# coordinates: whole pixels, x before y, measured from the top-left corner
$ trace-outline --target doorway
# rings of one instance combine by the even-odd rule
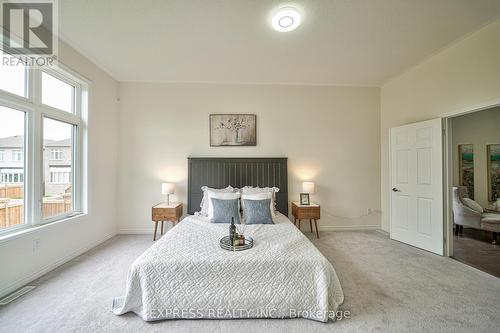
[[[498,238],[500,231],[500,105],[450,117],[445,119],[446,133],[445,172],[446,176],[445,185],[447,200],[447,220],[446,227],[448,243],[448,254],[457,260],[491,274],[500,277],[500,246]]]
[[[390,196],[390,238],[441,255],[449,256],[495,275],[496,270],[486,266],[499,264],[500,260],[496,259],[500,245],[493,243],[495,237],[499,237],[497,218],[500,215],[492,210],[498,210],[500,205],[493,201],[500,195],[496,189],[497,178],[492,178],[492,170],[497,170],[496,164],[482,164],[481,169],[487,171],[473,179],[481,178],[483,182],[481,198],[485,196],[484,183],[487,183],[488,203],[484,204],[484,209],[479,226],[465,225],[459,221],[456,226],[453,211],[453,187],[466,188],[467,192],[475,193],[468,199],[475,200],[477,183],[471,181],[471,148],[467,141],[457,139],[457,135],[460,131],[457,122],[460,117],[470,117],[474,114],[492,109],[500,110],[500,104],[445,115],[436,119],[392,128],[390,135],[390,175],[391,179]],[[496,138],[489,138],[481,144],[487,152],[482,151],[483,161],[487,154],[495,156],[500,140]],[[486,123],[496,128],[492,131],[500,134],[500,122],[492,119]],[[481,246],[473,246],[472,241],[465,245],[454,241],[471,240],[482,241]],[[477,252],[494,253],[495,256],[478,256]],[[463,158],[460,169],[457,162],[459,154]],[[458,131],[453,138],[453,123]],[[476,257],[473,263],[470,257]],[[472,245],[476,250],[469,250]],[[468,128],[478,127],[474,124]],[[480,133],[487,130],[479,130]]]

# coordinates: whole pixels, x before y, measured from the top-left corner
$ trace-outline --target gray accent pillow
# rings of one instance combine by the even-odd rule
[[[231,223],[231,218],[234,217],[234,224],[240,224],[239,203],[239,199],[226,199],[228,200],[220,199],[210,198],[213,208],[213,218],[211,221],[214,223]]]
[[[246,224],[274,224],[273,221],[270,208],[271,199],[257,200],[248,200],[244,199],[244,215]]]

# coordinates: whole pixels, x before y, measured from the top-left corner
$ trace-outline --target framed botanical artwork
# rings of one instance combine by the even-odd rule
[[[256,114],[210,114],[210,146],[214,147],[221,146],[256,146]]]
[[[458,146],[459,178],[459,185],[467,187],[469,197],[474,200],[474,152],[472,144],[459,144]]]
[[[500,144],[491,144],[487,146],[487,155],[488,177],[488,187],[489,201],[492,202],[497,201],[500,197]]]
[[[300,205],[310,205],[310,198],[309,193],[300,193]]]

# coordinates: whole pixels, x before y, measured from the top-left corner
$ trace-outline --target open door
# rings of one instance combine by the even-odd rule
[[[391,205],[390,238],[438,254],[443,255],[444,247],[443,228],[444,230],[443,207],[443,149],[442,120],[437,118],[432,120],[391,128],[390,134],[391,156]]]

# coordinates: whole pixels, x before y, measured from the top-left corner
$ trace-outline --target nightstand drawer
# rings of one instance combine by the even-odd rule
[[[178,217],[176,213],[174,212],[153,212],[152,220],[155,221],[155,220],[160,221],[173,220],[177,220]]]
[[[152,208],[152,220],[155,221],[177,221],[182,215],[182,206],[183,205],[179,204],[173,207],[162,207],[162,205],[158,205]]]
[[[303,205],[298,205],[294,202],[293,204],[292,202],[292,215],[297,219],[320,219],[320,206],[318,205],[307,206]]]
[[[320,211],[319,207],[307,207],[309,208],[300,207],[293,215],[298,219],[320,219]]]

